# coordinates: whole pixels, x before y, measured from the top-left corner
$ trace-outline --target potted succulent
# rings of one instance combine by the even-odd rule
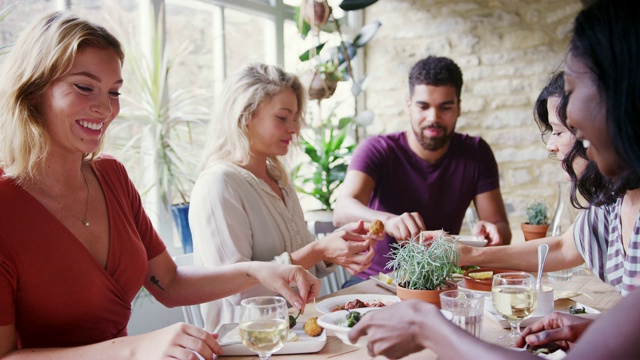
[[[440,306],[439,294],[444,291],[456,289],[457,285],[452,279],[458,268],[458,260],[456,248],[456,239],[443,232],[432,239],[425,241],[422,233],[415,238],[405,242],[391,244],[391,251],[387,256],[393,259],[387,263],[386,268],[395,270],[395,276],[397,284],[397,295],[402,300],[416,298]]]
[[[548,209],[545,203],[541,201],[535,201],[526,207],[526,213],[528,221],[525,223],[521,224],[521,228],[524,234],[525,240],[530,240],[545,237],[549,227],[548,218]]]

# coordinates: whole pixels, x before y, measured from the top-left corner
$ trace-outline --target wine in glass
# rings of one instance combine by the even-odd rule
[[[511,329],[510,333],[499,338],[500,342],[510,347],[514,346],[517,339],[521,336],[520,325],[523,320],[528,317],[534,312],[536,304],[536,299],[535,278],[530,274],[523,272],[511,272],[494,275],[492,285],[492,298],[495,309],[500,315],[510,323]]]
[[[289,329],[287,304],[284,298],[273,296],[258,297],[248,298],[241,301],[241,313],[239,329],[243,344],[253,351],[257,352],[261,360],[265,360],[270,359],[271,354],[283,347],[288,335]]]

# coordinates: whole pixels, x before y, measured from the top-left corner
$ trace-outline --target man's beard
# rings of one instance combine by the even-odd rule
[[[419,143],[425,150],[430,151],[436,151],[444,147],[449,142],[453,135],[453,130],[449,134],[444,127],[437,125],[433,125],[421,128],[417,132],[414,127],[413,131]],[[444,134],[439,137],[426,137],[424,134],[424,130],[430,128],[443,130]]]

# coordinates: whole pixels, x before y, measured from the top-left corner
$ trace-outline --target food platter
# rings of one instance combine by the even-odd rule
[[[339,310],[348,302],[358,299],[366,303],[379,302],[390,305],[401,301],[397,296],[393,295],[364,294],[353,294],[351,295],[345,295],[328,298],[317,303],[316,308],[317,311],[323,314],[330,313]]]
[[[285,342],[284,346],[273,355],[294,354],[315,353],[321,350],[327,342],[326,329],[318,337],[312,337],[306,334],[303,328],[304,323],[298,323],[291,331],[297,335],[298,340],[293,342]],[[225,356],[255,356],[257,354],[242,344],[239,333],[237,323],[223,324],[214,331],[219,334],[219,342],[222,347],[223,352]]]

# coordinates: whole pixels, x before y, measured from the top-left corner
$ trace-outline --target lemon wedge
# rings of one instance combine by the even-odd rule
[[[379,279],[383,282],[387,284],[392,284],[393,280],[394,279],[390,276],[384,273],[380,272],[379,275]]]
[[[493,272],[491,271],[485,271],[481,272],[469,273],[469,277],[476,279],[481,280],[491,279],[493,276]]]

